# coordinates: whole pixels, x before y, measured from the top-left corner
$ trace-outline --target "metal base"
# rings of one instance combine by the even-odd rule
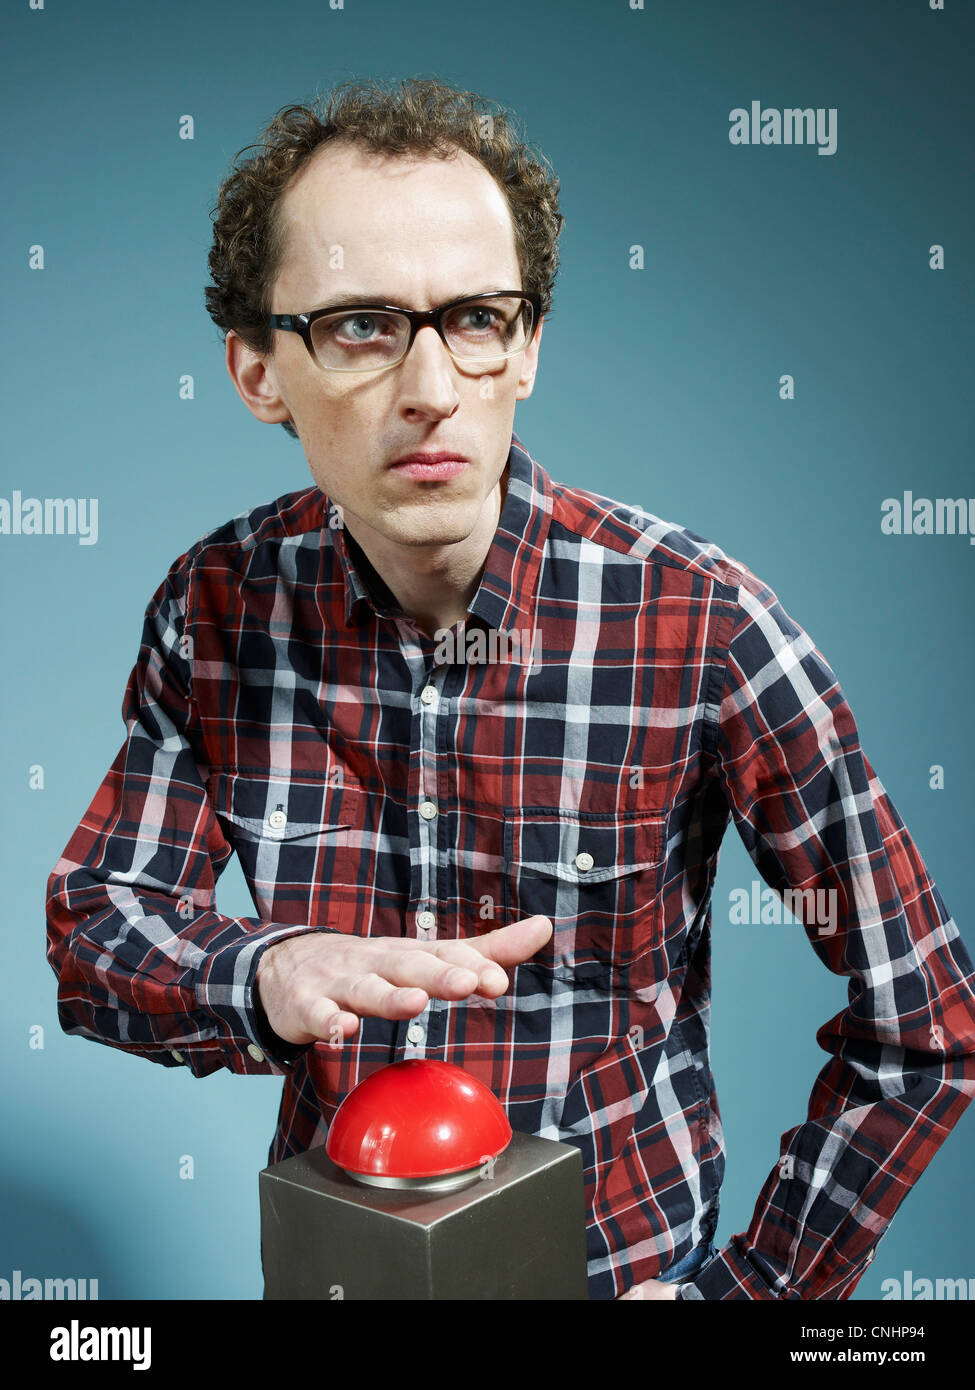
[[[578,1148],[516,1131],[506,1149],[491,1164],[432,1179],[452,1188],[431,1189],[428,1179],[400,1179],[398,1189],[377,1185],[372,1175],[350,1174],[333,1164],[321,1146],[278,1162],[260,1173],[261,1241],[266,1300],[588,1300],[583,1170]]]

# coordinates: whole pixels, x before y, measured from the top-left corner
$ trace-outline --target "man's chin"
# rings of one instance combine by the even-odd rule
[[[476,522],[476,518],[470,524],[449,523],[447,519],[434,523],[428,521],[412,525],[407,521],[404,525],[396,527],[383,526],[380,533],[388,540],[405,546],[420,547],[443,546],[458,544],[467,540],[473,532]]]
[[[410,504],[394,504],[383,509],[368,523],[389,541],[408,546],[452,545],[467,540],[477,527],[489,502],[481,499],[449,500],[445,498],[416,499]]]

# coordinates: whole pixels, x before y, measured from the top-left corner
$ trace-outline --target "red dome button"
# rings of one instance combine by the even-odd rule
[[[501,1103],[487,1087],[458,1066],[434,1059],[417,1059],[390,1064],[371,1074],[350,1092],[338,1109],[330,1127],[325,1147],[328,1157],[357,1181],[372,1185],[395,1187],[422,1187],[446,1191],[474,1179],[485,1162],[498,1157],[513,1137],[511,1127]]]

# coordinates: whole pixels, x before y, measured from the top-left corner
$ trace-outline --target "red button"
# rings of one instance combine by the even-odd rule
[[[350,1092],[339,1108],[331,1124],[325,1147],[329,1159],[348,1172],[388,1178],[424,1178],[463,1172],[500,1155],[513,1135],[505,1110],[491,1091],[462,1068],[434,1059],[416,1059],[390,1064],[371,1074]]]

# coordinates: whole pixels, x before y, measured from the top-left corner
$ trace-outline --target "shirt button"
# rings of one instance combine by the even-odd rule
[[[407,1029],[407,1037],[409,1041],[414,1044],[418,1044],[424,1040],[425,1032],[424,1026],[417,1022],[412,1022]]]
[[[267,819],[267,823],[272,829],[279,830],[284,828],[287,823],[287,817],[283,810],[278,809],[270,813]]]
[[[427,685],[421,692],[420,697],[421,702],[428,706],[437,700],[438,693],[435,687]]]
[[[581,852],[575,858],[575,865],[581,871],[588,871],[594,866],[594,860],[592,855],[587,852]]]
[[[435,914],[427,909],[418,913],[416,919],[418,928],[425,931],[430,930],[435,926],[436,921]]]
[[[420,814],[424,819],[429,820],[433,818],[437,815],[437,808],[434,803],[425,800],[419,807]]]
[[[171,1054],[175,1061],[182,1064],[183,1058],[182,1053],[174,1049]]]
[[[876,1251],[874,1247],[868,1254],[866,1258],[866,1263],[870,1263],[874,1259]]]
[[[246,1050],[253,1060],[260,1062],[264,1060],[264,1054],[261,1048],[253,1043],[249,1043]]]

